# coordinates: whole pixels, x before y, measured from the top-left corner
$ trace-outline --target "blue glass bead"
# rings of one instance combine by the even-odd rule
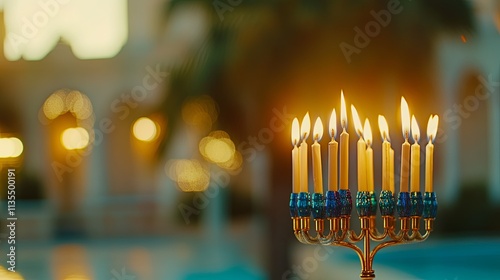
[[[437,214],[438,205],[437,200],[435,193],[436,192],[426,192],[424,193],[423,206],[423,217],[426,218],[436,218]]]
[[[325,209],[324,211],[325,206],[324,197],[323,199],[323,194],[319,193],[314,193],[312,194],[311,203],[312,215],[314,219],[323,219],[325,215]]]
[[[356,208],[359,216],[372,216],[376,215],[377,205],[375,194],[374,192],[362,191],[358,191],[356,195]]]
[[[298,217],[298,209],[297,205],[298,199],[298,193],[291,193],[290,198],[289,206],[290,210],[290,213],[291,217]]]
[[[410,197],[410,193],[408,192],[400,192],[398,196],[397,207],[397,209],[399,217],[409,217],[410,215],[411,206]]]
[[[300,192],[298,195],[297,207],[298,209],[298,216],[303,217],[309,217],[311,214],[311,201],[310,194],[307,192]]]
[[[340,199],[340,203],[341,207],[340,214],[344,216],[351,215],[352,207],[352,198],[351,193],[349,189],[345,190],[341,189],[342,190],[339,190]]]
[[[410,195],[410,200],[411,204],[410,211],[410,216],[422,216],[423,208],[423,202],[422,193],[420,192],[411,192]]]
[[[331,218],[335,217],[339,217],[341,212],[341,201],[339,192],[335,191],[327,191],[326,196],[325,207],[326,217]]]
[[[380,195],[379,204],[380,211],[382,216],[394,216],[395,209],[396,207],[395,198],[392,192],[387,190],[383,190]]]

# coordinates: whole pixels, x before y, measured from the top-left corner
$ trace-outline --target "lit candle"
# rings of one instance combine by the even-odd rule
[[[308,146],[306,142],[310,132],[310,119],[308,111],[302,121],[301,125],[300,134],[302,141],[299,147],[299,159],[300,163],[299,167],[300,173],[300,192],[308,192]]]
[[[389,189],[394,195],[395,191],[394,174],[394,151],[391,147],[390,151],[389,162],[389,187],[390,185]]]
[[[322,169],[321,158],[321,151],[320,144],[318,143],[321,139],[323,134],[323,125],[320,118],[318,117],[315,123],[313,132],[313,136],[314,142],[312,146],[313,161],[312,164],[313,169],[313,173],[314,193],[323,193]]]
[[[416,192],[420,191],[420,147],[418,143],[420,135],[420,131],[416,119],[414,115],[412,115],[411,124],[411,130],[414,141],[414,144],[411,145],[411,159],[410,188],[411,192]]]
[[[348,188],[349,162],[349,135],[346,131],[347,127],[347,115],[345,102],[343,92],[341,92],[341,124],[343,131],[340,136],[340,189],[345,190],[349,189]]]
[[[370,124],[368,119],[365,119],[363,135],[366,142],[367,147],[365,152],[366,154],[366,190],[370,192],[374,192],[374,185],[373,164],[373,151],[371,147],[372,143],[372,133]]]
[[[410,143],[409,145],[408,140],[410,129],[410,115],[408,105],[403,96],[401,102],[401,110],[402,130],[405,141],[402,145],[401,154],[401,162],[400,185],[400,192],[408,192],[409,171],[410,149]]]
[[[300,180],[299,161],[299,157],[297,145],[299,141],[300,135],[299,121],[295,117],[292,123],[292,129],[291,138],[293,147],[292,152],[292,189],[293,193],[299,193],[300,191]]]
[[[367,191],[366,184],[366,144],[363,138],[363,127],[359,118],[356,108],[351,104],[351,111],[356,132],[359,137],[357,144],[357,165],[358,191]]]
[[[382,145],[382,190],[386,190],[386,191],[390,190],[390,182],[391,178],[390,171],[390,150],[391,150],[389,134],[388,131],[389,131],[387,122],[384,116],[380,115],[378,117],[378,123],[383,142]]]
[[[427,129],[428,143],[426,147],[426,167],[425,188],[425,192],[433,192],[433,154],[434,148],[433,141],[435,141],[439,121],[439,117],[436,115],[430,117],[428,122]]]
[[[334,108],[330,117],[329,128],[329,132],[331,139],[328,145],[328,161],[329,171],[328,176],[329,180],[328,185],[328,191],[338,191],[338,173],[337,169],[338,153],[338,143],[335,139],[337,132],[336,112]]]

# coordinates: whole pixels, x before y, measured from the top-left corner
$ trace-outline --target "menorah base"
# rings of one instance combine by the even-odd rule
[[[376,277],[375,276],[374,270],[368,270],[366,271],[362,271],[360,275],[360,279],[368,280],[372,280]]]

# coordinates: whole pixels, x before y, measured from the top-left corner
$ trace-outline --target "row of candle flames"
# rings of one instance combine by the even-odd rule
[[[343,92],[341,92],[341,124],[342,130],[339,142],[336,141],[337,127],[336,112],[333,108],[329,124],[329,132],[331,140],[328,144],[328,191],[337,191],[339,180],[340,182],[340,189],[347,190],[348,186],[349,162],[349,135],[347,131],[347,118],[346,107]],[[401,101],[401,115],[403,136],[405,141],[402,145],[401,154],[400,192],[408,192],[408,182],[410,178],[410,192],[420,192],[420,147],[418,143],[420,138],[420,131],[414,115],[412,116],[410,126],[410,112],[406,100],[402,96]],[[293,119],[291,137],[293,146],[292,155],[292,166],[293,178],[292,189],[293,193],[308,192],[308,145],[306,141],[310,133],[310,120],[309,113],[305,114],[299,129],[299,122],[297,118]],[[357,144],[357,165],[358,191],[374,192],[372,136],[370,121],[366,119],[363,126],[355,107],[351,104],[351,112],[356,132],[359,137]],[[394,151],[391,146],[387,121],[384,116],[379,115],[378,124],[383,141],[382,146],[382,190],[394,192]],[[323,193],[323,184],[320,141],[323,135],[323,125],[321,120],[318,116],[314,125],[312,151],[312,164],[314,193]],[[439,119],[438,115],[431,115],[427,125],[427,131],[428,143],[426,147],[425,178],[425,192],[433,192],[433,157],[434,147],[433,142],[436,137]],[[338,178],[338,149],[340,141],[340,180]],[[409,142],[410,130],[414,143],[410,146]],[[410,172],[410,161],[411,163],[411,175]]]

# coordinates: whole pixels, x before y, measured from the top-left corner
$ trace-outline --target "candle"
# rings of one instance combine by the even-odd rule
[[[414,144],[411,145],[411,159],[410,188],[411,192],[416,192],[420,191],[420,147],[418,143],[420,135],[420,131],[416,119],[414,115],[412,115],[411,124],[411,130],[414,141]]]
[[[403,134],[405,141],[402,145],[401,154],[401,162],[400,185],[400,192],[408,192],[409,167],[410,145],[408,142],[408,140],[410,129],[410,115],[408,105],[403,96],[401,102],[401,112],[402,128]]]
[[[390,171],[390,152],[391,148],[389,140],[388,125],[386,120],[384,116],[380,115],[378,117],[378,123],[383,142],[382,145],[382,190],[386,190],[386,191],[390,190],[390,182],[391,178]]]
[[[434,147],[433,142],[436,137],[439,120],[439,118],[436,114],[433,118],[432,114],[428,122],[427,129],[428,143],[426,147],[426,163],[425,192],[433,192],[433,157]]]
[[[323,126],[320,118],[318,117],[315,123],[313,133],[314,144],[312,145],[313,163],[312,161],[313,167],[313,173],[314,193],[323,193],[322,169],[321,158],[321,151],[320,144],[318,143],[321,139],[323,134]]]
[[[291,138],[293,147],[292,152],[292,192],[295,193],[299,193],[300,191],[300,180],[299,161],[299,157],[297,145],[299,141],[300,135],[299,121],[296,117],[292,122],[292,129]]]
[[[366,191],[366,152],[365,154],[366,148],[366,144],[363,138],[363,128],[356,109],[352,104],[351,106],[351,111],[356,132],[359,137],[357,144],[357,165],[358,191]]]
[[[329,132],[331,139],[328,145],[328,164],[329,168],[328,179],[329,177],[328,186],[328,191],[338,191],[338,173],[337,169],[338,153],[338,143],[335,139],[337,132],[336,112],[334,108],[330,117],[329,128]]]
[[[374,185],[373,164],[373,151],[371,147],[372,143],[372,133],[369,121],[368,119],[365,119],[363,135],[366,142],[367,147],[365,152],[366,156],[366,190],[370,192],[374,192]]]
[[[390,154],[389,159],[389,190],[393,193],[395,193],[394,176],[394,151],[391,147],[389,153]]]
[[[347,127],[347,118],[346,107],[343,92],[341,92],[341,124],[343,131],[340,136],[340,189],[344,190],[348,190],[348,185],[349,163],[349,135],[346,131]]]
[[[302,121],[300,132],[300,137],[301,135],[302,142],[299,147],[299,159],[300,163],[299,167],[300,173],[300,192],[308,192],[308,146],[306,142],[310,132],[310,119],[308,111]]]

